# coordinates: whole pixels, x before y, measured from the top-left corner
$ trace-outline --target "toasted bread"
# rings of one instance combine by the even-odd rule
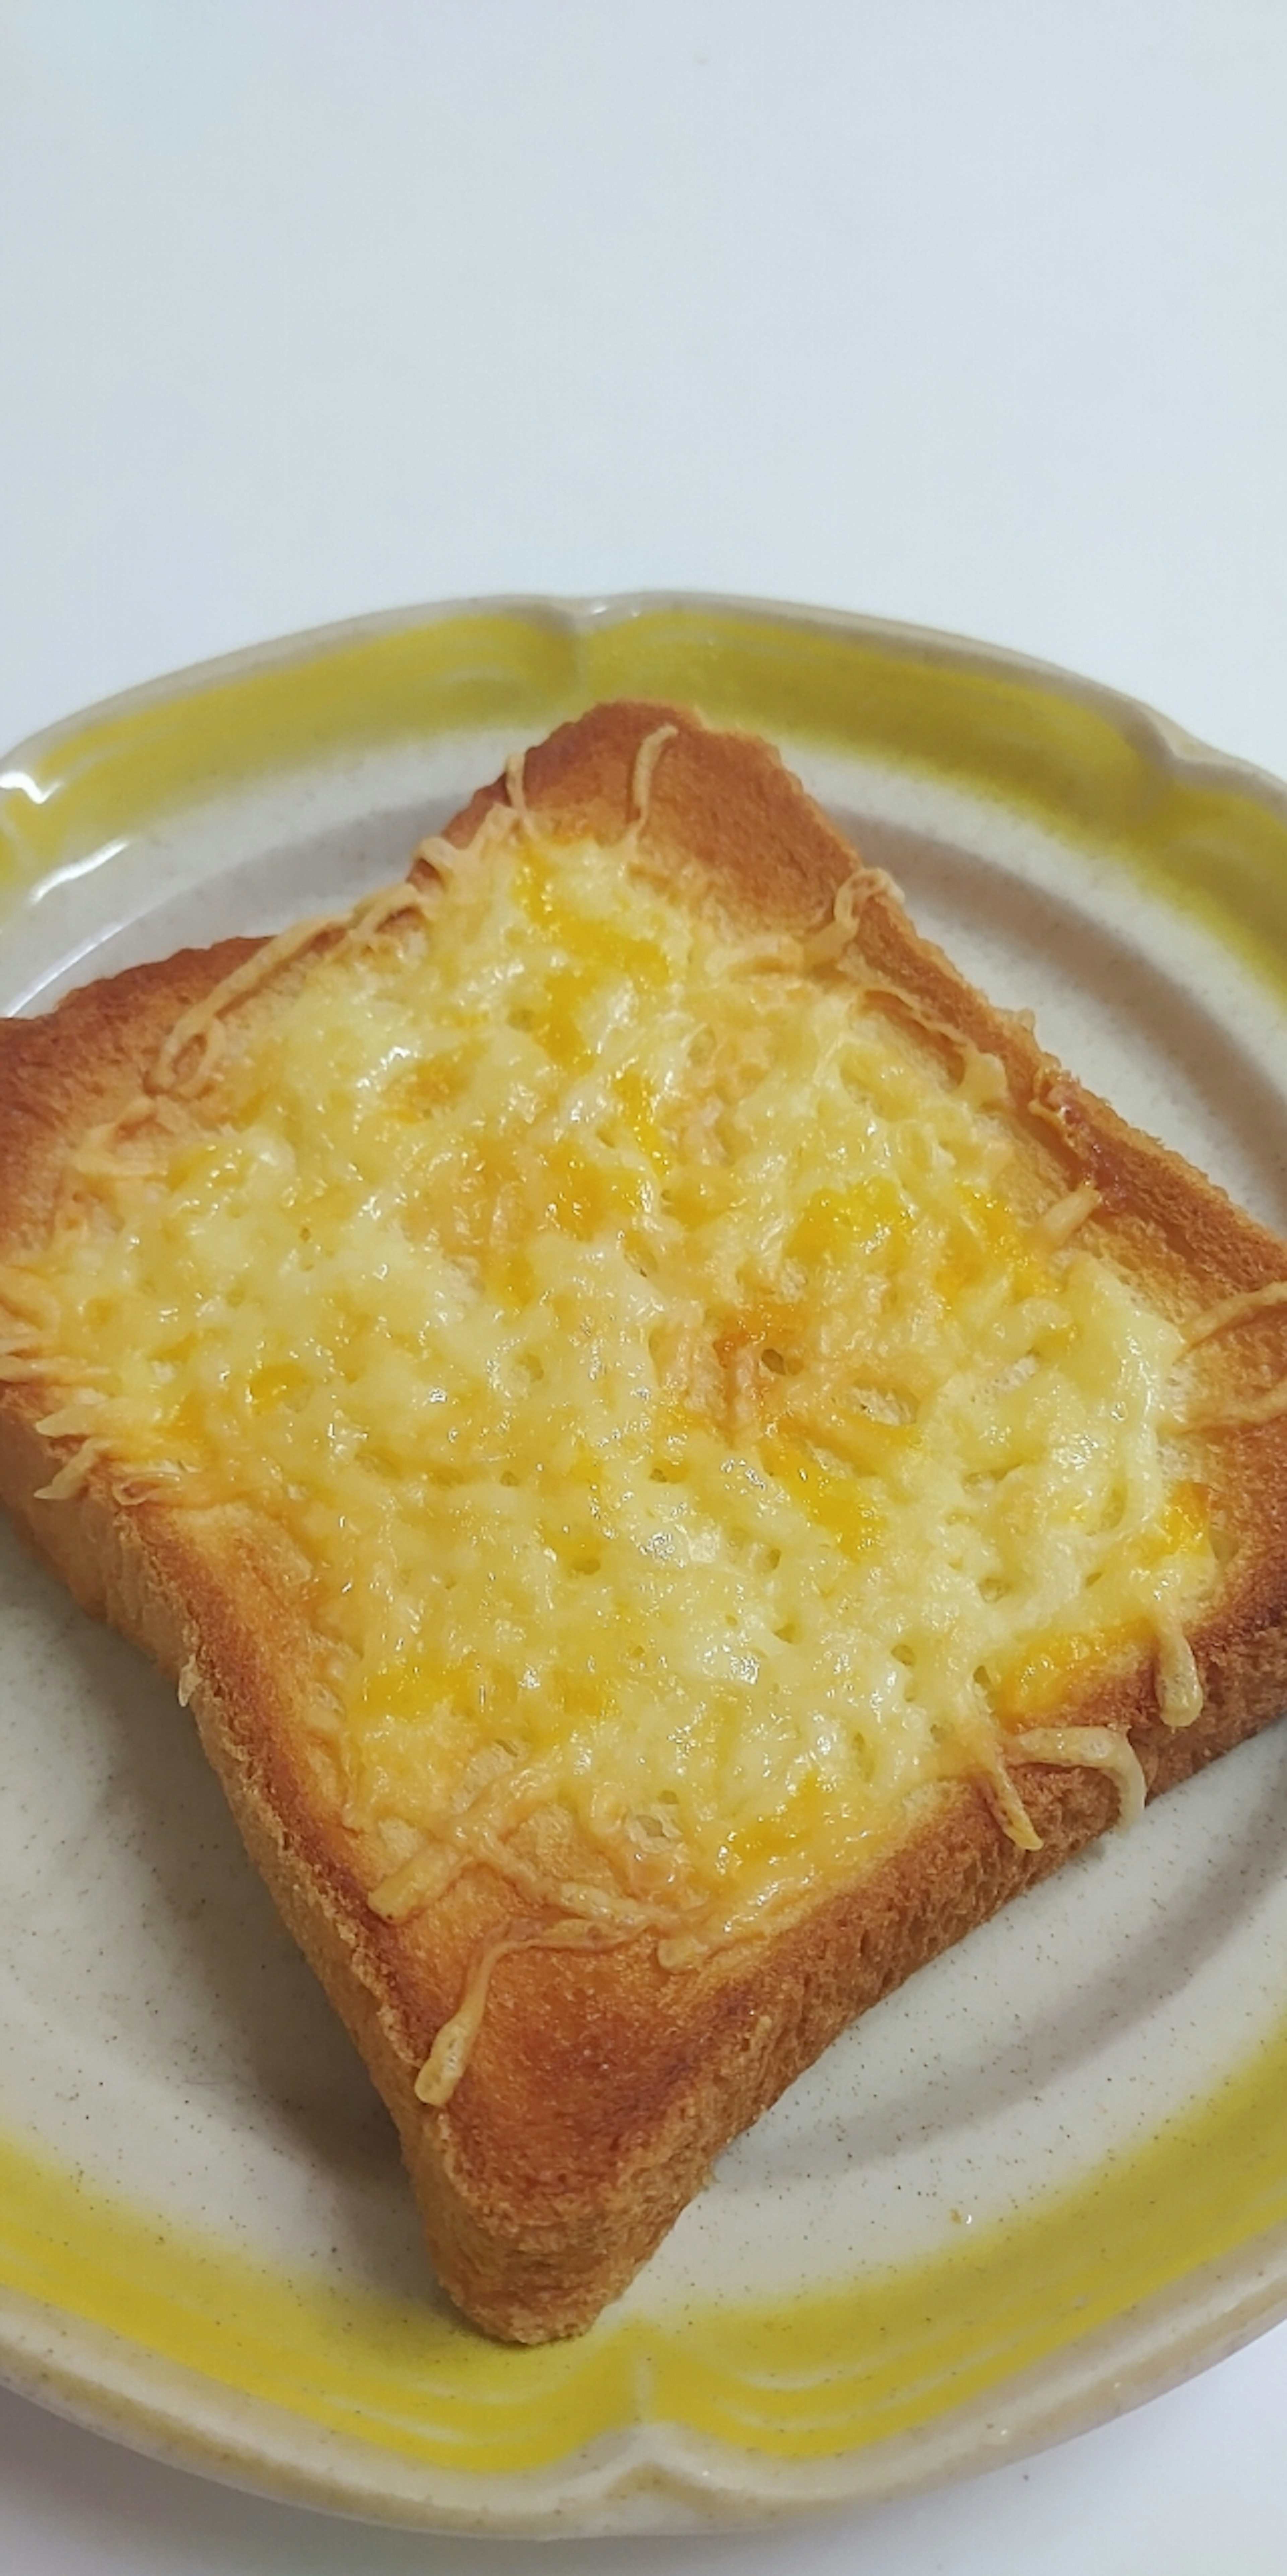
[[[856,2016],[1090,1839],[1274,1718],[1287,1701],[1287,1248],[1172,1153],[1125,1125],[908,924],[893,887],[865,867],[773,754],[679,710],[603,706],[533,749],[418,856],[411,878],[346,922],[273,943],[231,940],[72,993],[45,1017],[0,1024],[0,1493],[77,1600],[136,1640],[178,1682],[250,1851],[393,2113],[443,2284],[488,2333],[535,2342],[581,2330],[628,2281],[702,2182],[714,2157]],[[454,1452],[430,1479],[442,1501],[416,1543],[415,1576],[462,1549],[459,1590],[476,1623],[411,1709],[390,1653],[361,1657],[338,1603],[331,1492],[255,1464],[256,1421],[299,1442],[317,1391],[280,1369],[238,1390],[241,1449],[209,1397],[182,1411],[193,1331],[157,1346],[148,1393],[129,1374],[153,1324],[136,1324],[110,1263],[147,1220],[182,1269],[190,1324],[219,1272],[221,1140],[265,1120],[272,1247],[294,1281],[312,1237],[292,1164],[274,1180],[297,998],[377,955],[349,1018],[369,1031],[459,903],[535,852],[527,940],[560,947],[562,983],[511,1018],[480,1004],[469,1039],[501,1105],[494,1134],[441,1049],[414,1067],[398,1118],[428,1120],[445,1102],[457,1157],[415,1163],[396,1220],[444,1300],[433,1347],[473,1369],[474,1309],[451,1303],[504,1270],[507,1332],[527,1302],[570,1347],[583,1330],[569,1298],[600,1252],[638,1275],[657,1369],[623,1441],[625,1483],[655,1459],[663,1488],[686,1439],[753,1486],[730,1600],[768,1599],[788,1523],[823,1567],[809,1597],[841,1604],[828,1630],[823,1749],[806,1752],[808,1667],[784,1664],[751,1783],[728,1741],[753,1654],[731,1680],[679,1681],[663,1622],[690,1615],[683,1591],[616,1592],[594,1617],[588,1698],[559,1665],[559,1719],[529,1731],[499,1696],[544,1673],[536,1631],[478,1633],[505,1496],[540,1487],[552,1619],[567,1625],[584,1562],[585,1511],[609,1542],[590,1429],[513,1398],[521,1474],[488,1460],[490,1520],[455,1499]],[[1068,1595],[1040,1614],[1034,1588],[1003,1655],[994,1640],[966,1681],[892,1678],[889,1777],[858,1664],[851,1742],[844,1707],[841,1613],[897,1572],[931,1511],[906,1464],[968,1313],[979,1350],[1003,1307],[1028,1338],[987,1345],[986,1365],[970,1342],[970,1443],[948,1461],[990,1512],[1019,1451],[986,1453],[987,1405],[1024,1448],[1004,1523],[962,1504],[921,1553],[924,1593],[964,1530],[952,1576],[983,1601],[1003,1542],[1023,1570],[1052,1539],[1031,1525],[1036,1475],[1079,1409],[1073,1445],[1094,1440],[1100,1379],[1039,1378],[1058,1350],[1095,1341],[1104,1368],[1102,1489],[1089,1535],[1069,1501]],[[696,1326],[675,1282],[708,1220],[712,1174],[740,1169],[738,1137],[719,1132],[759,1083],[785,1081],[752,1140],[762,1161],[791,1082],[782,1051],[820,996],[818,1059],[861,1022],[877,1088],[889,1056],[888,1127],[925,1125],[926,1203],[818,1186],[748,1250],[736,1299],[704,1284]],[[618,1050],[617,1106],[635,1101],[626,1145],[578,1086],[632,1010],[682,1017],[680,983],[647,961],[658,919],[702,924],[704,992],[749,994],[747,1053],[692,1132],[693,1097],[654,1078],[644,1111]],[[667,1708],[623,1780],[629,1710],[600,1666],[615,1639]],[[536,1108],[503,1170],[515,1099],[550,1065],[564,1117],[556,1147],[541,1145]],[[558,912],[560,872],[613,863],[594,880],[576,949]],[[437,1706],[454,1751],[424,1750],[447,1786],[422,1796],[405,1768]],[[399,1379],[362,1435],[456,1384]],[[368,1622],[388,1592],[387,1559],[348,1586]],[[916,1293],[897,1368],[882,1337],[885,1308]],[[653,914],[615,924],[603,888],[637,887]],[[358,1189],[336,1242],[362,1259]],[[395,1496],[402,1452],[392,1429],[378,1497]],[[103,1269],[105,1310],[87,1327],[85,1284]],[[403,1658],[414,1685],[432,1643],[418,1629]],[[880,1293],[845,1305],[866,1260]],[[843,1437],[821,1421],[843,1380]],[[542,1270],[532,1244],[556,1242],[564,1268]]]

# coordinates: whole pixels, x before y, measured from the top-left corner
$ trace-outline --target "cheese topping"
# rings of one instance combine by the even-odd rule
[[[835,937],[805,943],[748,933],[651,871],[636,831],[620,847],[548,846],[513,812],[337,926],[290,933],[175,1029],[144,1097],[71,1159],[57,1225],[41,1258],[0,1278],[13,1317],[6,1374],[40,1376],[58,1391],[46,1430],[82,1441],[48,1493],[104,1467],[126,1499],[158,1493],[198,1511],[236,1499],[281,1532],[328,1659],[314,1711],[342,1815],[385,1858],[371,1880],[376,1910],[405,1917],[482,1862],[511,1884],[518,1941],[648,1935],[676,1968],[790,1903],[901,1827],[910,1801],[947,1779],[983,1780],[1015,1839],[1034,1841],[1006,1757],[1107,1768],[1134,1801],[1128,1746],[1065,1721],[1110,1656],[1155,1647],[1171,1722],[1201,1705],[1184,1632],[1216,1575],[1203,1494],[1168,1467],[1162,1398],[1184,1337],[1075,1239],[1095,1194],[1076,1191],[1029,1224],[1006,1195],[1010,1109],[995,1059],[943,1050],[850,969],[862,880],[841,891]],[[429,2078],[426,2099],[447,2098],[464,2025]]]

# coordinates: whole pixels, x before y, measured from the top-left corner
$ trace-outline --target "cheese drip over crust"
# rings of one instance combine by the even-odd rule
[[[1007,1190],[1012,1117],[998,1063],[945,1053],[851,971],[852,898],[836,907],[844,937],[804,943],[745,930],[652,869],[639,842],[543,846],[524,817],[496,814],[466,852],[432,844],[430,874],[263,958],[174,1033],[148,1092],[70,1162],[58,1220],[42,1256],[0,1282],[14,1317],[7,1374],[37,1374],[59,1390],[48,1432],[82,1441],[54,1492],[97,1463],[127,1501],[156,1493],[196,1511],[239,1501],[289,1543],[327,1659],[313,1712],[343,1819],[384,1856],[370,1883],[377,1911],[405,1917],[481,1862],[512,1882],[517,1930],[488,1952],[466,2018],[477,2019],[500,1948],[650,1935],[677,1969],[804,1897],[904,1826],[909,1803],[947,1779],[982,1780],[1014,1838],[1034,1840],[1005,1759],[1077,1760],[1068,1710],[1112,1654],[1156,1652],[1176,1723],[1192,1715],[1183,1633],[1216,1575],[1203,1494],[1168,1466],[1163,1397],[1184,1337],[1076,1238],[1093,1192],[1029,1222]],[[1103,1727],[1088,1731],[1084,1759],[1133,1787]],[[425,2089],[445,2100],[470,2037],[459,2015],[450,2068]]]

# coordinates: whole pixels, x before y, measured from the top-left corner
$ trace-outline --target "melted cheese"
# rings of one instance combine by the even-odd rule
[[[384,1858],[371,1883],[378,1911],[405,1916],[482,1861],[511,1883],[519,1927],[505,1941],[648,1933],[675,1967],[799,1896],[904,1826],[909,1803],[945,1779],[983,1779],[1015,1839],[1034,1840],[1005,1759],[1085,1760],[1136,1787],[1106,1730],[1054,1724],[1113,1653],[1158,1639],[1169,1717],[1194,1714],[1183,1630],[1215,1577],[1202,1497],[1169,1475],[1161,1400],[1182,1336],[1074,1238],[1093,1192],[1027,1224],[1006,1192],[1010,1134],[1001,1068],[972,1049],[943,1073],[907,1014],[845,972],[860,897],[842,889],[835,940],[755,940],[655,880],[636,845],[545,848],[511,815],[462,854],[434,845],[435,884],[376,898],[346,928],[292,934],[176,1029],[147,1094],[74,1160],[50,1245],[0,1284],[14,1317],[7,1373],[41,1375],[59,1390],[49,1432],[83,1441],[49,1491],[104,1463],[129,1499],[160,1491],[198,1511],[235,1498],[282,1533],[329,1664],[315,1712],[342,1815]],[[445,2099],[469,2031],[441,2047],[425,2098]],[[549,1863],[531,1819],[555,1814],[575,1859]],[[469,2027],[481,2013],[494,1945],[467,1998]]]

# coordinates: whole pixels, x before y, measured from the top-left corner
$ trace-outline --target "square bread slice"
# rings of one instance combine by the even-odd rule
[[[1287,1248],[1168,1150],[1127,1126],[953,970],[764,744],[664,706],[599,706],[518,760],[417,856],[409,878],[342,918],[136,968],[0,1030],[0,1491],[24,1531],[85,1607],[131,1636],[177,1683],[258,1867],[392,2111],[442,2283],[480,2328],[518,2342],[576,2333],[629,2281],[731,2141],[853,2018],[1025,1887],[1279,1713],[1287,1698]]]

